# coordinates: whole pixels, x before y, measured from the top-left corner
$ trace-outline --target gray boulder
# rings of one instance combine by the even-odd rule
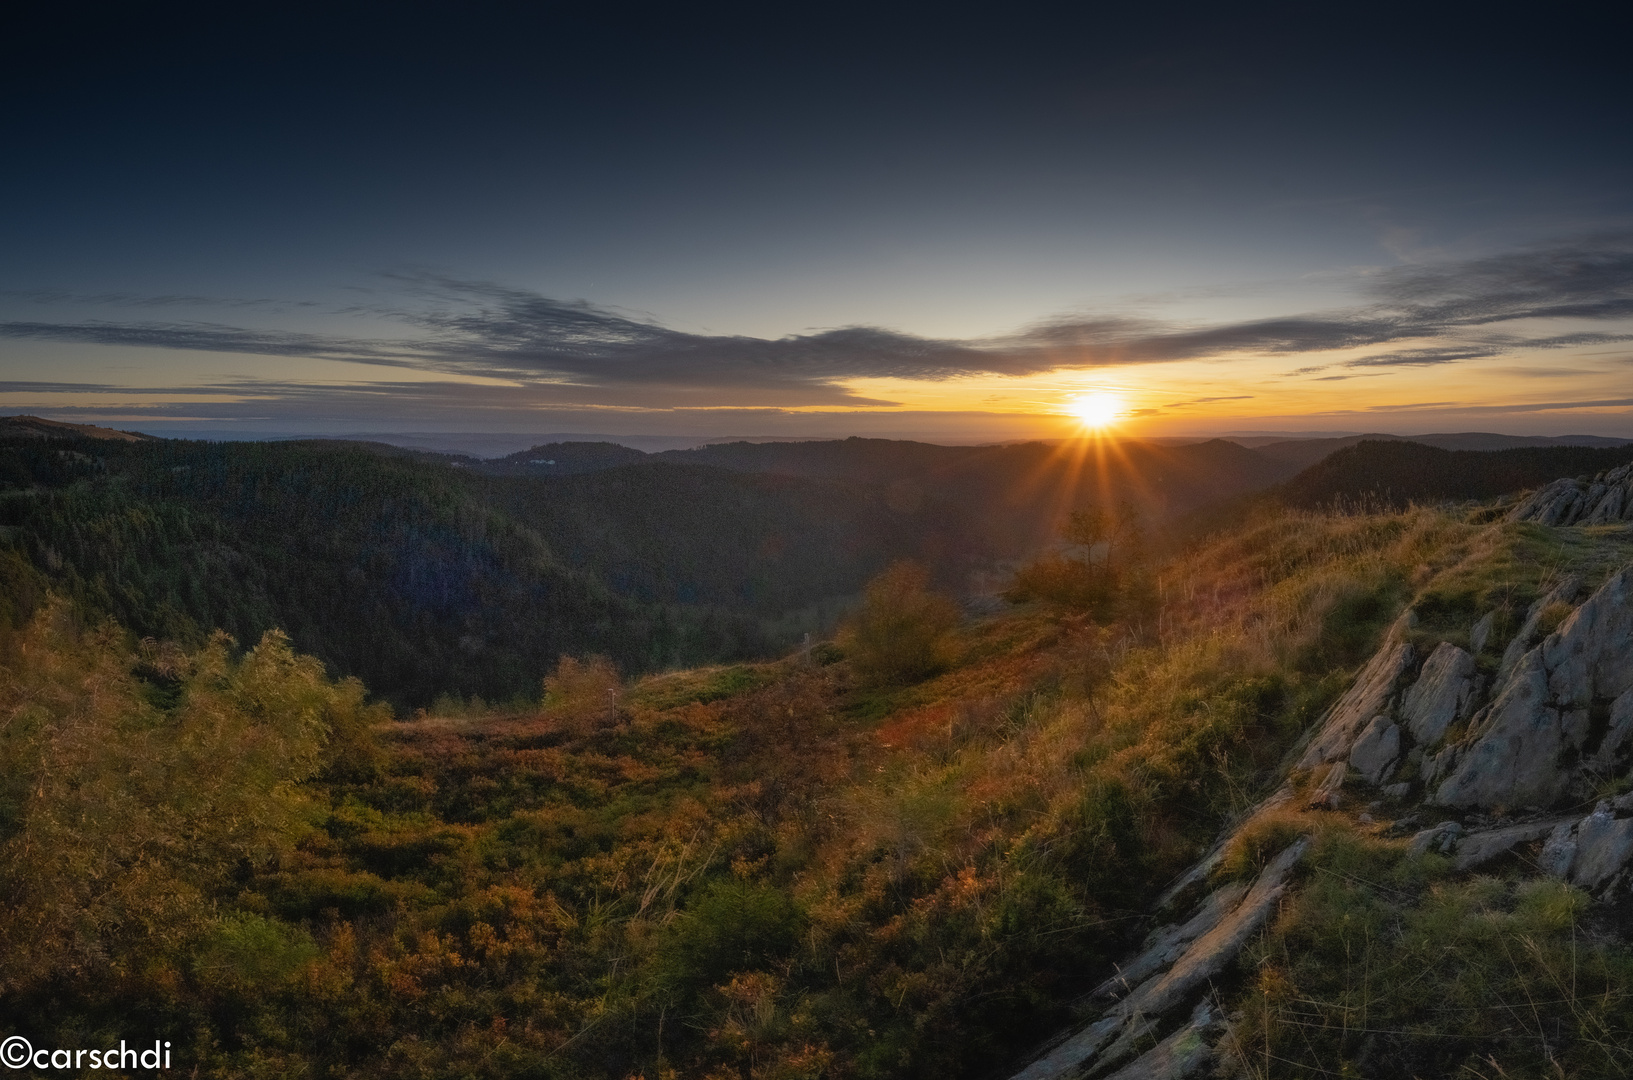
[[[1633,689],[1620,695],[1613,701],[1609,711],[1608,727],[1591,764],[1597,772],[1607,773],[1617,769],[1625,755],[1626,751],[1633,750]]]
[[[1547,837],[1562,824],[1568,827],[1574,823],[1570,820],[1553,819],[1510,826],[1468,834],[1458,841],[1455,848],[1454,865],[1459,872],[1473,869],[1506,853],[1523,843],[1529,843]]]
[[[1544,525],[1568,525],[1580,511],[1584,493],[1576,480],[1564,477],[1542,487],[1515,507],[1507,516],[1510,522],[1532,521]]]
[[[1567,821],[1555,826],[1543,847],[1538,860],[1538,866],[1546,874],[1563,879],[1570,874],[1577,853],[1576,822]]]
[[[1438,743],[1452,723],[1467,719],[1474,698],[1476,663],[1473,655],[1448,642],[1441,642],[1425,663],[1418,679],[1406,693],[1400,711],[1402,720],[1415,741],[1426,747]],[[1489,616],[1483,621],[1489,627]]]
[[[1601,802],[1596,809],[1576,827],[1576,854],[1569,872],[1571,882],[1590,891],[1596,891],[1608,883],[1633,857],[1633,818],[1619,820],[1615,818],[1608,803]]]
[[[1473,743],[1454,755],[1455,765],[1435,793],[1434,801],[1442,805],[1461,807],[1505,805],[1551,805],[1569,789],[1572,778],[1560,769],[1558,760],[1565,741],[1558,709],[1551,706],[1547,674],[1539,650],[1531,651],[1505,685],[1480,728],[1473,735]]]
[[[1476,656],[1483,652],[1493,630],[1497,611],[1492,611],[1485,615],[1475,623],[1470,632],[1470,652]]]
[[[1531,605],[1519,631],[1506,647],[1497,673],[1497,681],[1500,685],[1510,676],[1520,660],[1535,642],[1543,612],[1554,603],[1571,601],[1581,588],[1581,580],[1574,575],[1568,577]]]

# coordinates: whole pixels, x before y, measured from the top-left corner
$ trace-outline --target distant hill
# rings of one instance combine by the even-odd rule
[[[898,441],[853,438],[826,442],[721,444],[658,455],[661,459],[707,464],[733,470],[811,477],[886,486],[896,502],[943,501],[976,515],[994,550],[1022,551],[1052,538],[1068,510],[1087,504],[1131,503],[1150,521],[1163,520],[1230,496],[1261,490],[1294,474],[1296,468],[1221,439],[1181,446],[1162,446],[1136,440],[1087,440],[1049,444],[1033,442],[993,446],[946,446]]]
[[[1260,437],[1230,440],[1256,450],[1262,455],[1298,468],[1304,468],[1339,450],[1367,441],[1408,441],[1447,450],[1489,451],[1530,447],[1570,446],[1585,447],[1613,447],[1628,444],[1631,440],[1585,435],[1573,435],[1553,437],[1503,435],[1494,433],[1470,432],[1403,436],[1381,433],[1362,434],[1330,438],[1281,439]]]
[[[60,439],[67,438],[85,438],[134,442],[153,441],[153,437],[138,433],[122,431],[91,425],[69,423],[46,419],[30,415],[0,417],[0,438],[11,438],[15,437]]]
[[[1448,450],[1412,441],[1366,440],[1328,455],[1275,490],[1278,496],[1291,505],[1310,507],[1348,500],[1399,506],[1411,502],[1491,499],[1538,486],[1565,476],[1592,475],[1633,460],[1633,444],[1618,447],[1528,446],[1497,450]]]
[[[501,458],[472,463],[478,471],[490,475],[565,476],[597,471],[645,461],[649,455],[641,450],[609,442],[586,442],[571,441],[542,444]]]

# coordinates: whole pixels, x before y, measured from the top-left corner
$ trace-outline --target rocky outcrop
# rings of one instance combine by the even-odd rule
[[[1438,744],[1454,723],[1469,719],[1475,695],[1476,662],[1473,655],[1450,643],[1441,642],[1425,663],[1418,679],[1406,694],[1400,710],[1403,721],[1415,742],[1425,745]]]
[[[1457,872],[1474,872],[1507,855],[1605,899],[1633,889],[1633,794],[1599,804],[1592,813],[1545,813],[1544,806],[1575,803],[1595,786],[1621,776],[1633,760],[1633,565],[1610,577],[1584,601],[1581,579],[1567,576],[1533,604],[1493,678],[1487,675],[1497,618],[1492,613],[1474,623],[1467,649],[1442,641],[1424,657],[1405,637],[1414,624],[1405,616],[1296,753],[1292,775],[1234,829],[1236,835],[1271,809],[1356,812],[1355,777],[1377,790],[1355,823],[1378,834],[1400,836],[1429,818],[1420,805],[1389,826],[1371,816],[1428,792],[1424,802],[1453,808],[1432,828],[1420,828],[1405,845],[1408,856],[1448,856]],[[1199,1075],[1216,1062],[1215,1048],[1228,1030],[1207,994],[1228,989],[1220,978],[1277,911],[1309,840],[1289,845],[1249,887],[1239,883],[1216,889],[1183,918],[1152,932],[1143,948],[1093,991],[1104,1011],[1036,1057],[1013,1080],[1174,1078]],[[1179,909],[1204,887],[1233,839],[1230,831],[1164,893],[1155,910]]]
[[[1244,892],[1239,886],[1225,886],[1206,901],[1185,927],[1207,926],[1182,948],[1163,950],[1163,959],[1155,963],[1141,961],[1156,951],[1155,947],[1125,967],[1125,972],[1137,965],[1150,972],[1145,981],[1095,1021],[1066,1037],[1014,1076],[1013,1080],[1064,1080],[1094,1067],[1108,1067],[1135,1056],[1142,1042],[1151,1038],[1170,1014],[1191,1002],[1232,963],[1251,937],[1263,927],[1278,906],[1292,871],[1308,847],[1308,839],[1300,839],[1283,851]],[[1133,1061],[1127,1076],[1188,1076],[1188,1072],[1156,1071],[1161,1068],[1197,1068],[1204,1060],[1202,1031],[1193,1012],[1191,1023]],[[1155,934],[1157,941],[1178,941],[1188,930],[1176,927]],[[1118,983],[1134,981],[1126,977],[1102,984],[1101,991],[1122,992]],[[1195,1038],[1182,1037],[1190,1029]]]
[[[1111,1075],[1107,1080],[1176,1080],[1195,1075],[1214,1060],[1214,1040],[1225,1028],[1211,1004],[1206,999],[1195,1008],[1188,1023],[1136,1060]]]
[[[1382,648],[1364,668],[1349,691],[1333,706],[1325,722],[1299,761],[1297,768],[1311,769],[1325,762],[1341,761],[1348,758],[1359,734],[1376,717],[1387,712],[1403,678],[1410,670],[1414,657],[1412,646],[1404,641]]]
[[[1400,759],[1401,749],[1401,729],[1384,715],[1374,717],[1357,738],[1349,756],[1349,762],[1371,785],[1381,785],[1393,772]]]
[[[1629,863],[1633,861],[1633,817],[1618,817],[1618,807],[1602,800],[1592,813],[1579,820],[1566,820],[1552,827],[1538,860],[1538,866],[1544,873],[1566,880],[1586,890],[1603,894],[1613,891],[1625,880]]]
[[[1591,481],[1583,482],[1568,478],[1557,480],[1535,491],[1508,514],[1508,521],[1528,521],[1551,526],[1607,524],[1633,520],[1633,463],[1600,474]]]
[[[1498,691],[1496,699],[1440,770],[1449,773],[1435,792],[1434,801],[1447,807],[1552,806],[1580,789],[1593,768],[1616,764],[1600,754],[1615,731],[1612,758],[1621,753],[1633,721],[1633,703],[1620,700],[1633,686],[1633,570],[1630,566],[1612,577],[1541,643],[1524,654]]]
[[[1522,845],[1546,838],[1562,824],[1572,824],[1569,820],[1550,819],[1473,832],[1455,841],[1454,869],[1465,872],[1482,866]]]

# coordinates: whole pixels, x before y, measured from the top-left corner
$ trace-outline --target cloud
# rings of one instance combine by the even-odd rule
[[[1004,336],[966,340],[934,339],[868,326],[829,328],[775,339],[689,333],[648,318],[497,284],[424,274],[392,276],[393,285],[412,296],[413,306],[368,308],[400,326],[398,336],[342,336],[194,321],[0,321],[0,335],[14,338],[325,359],[405,368],[457,377],[483,376],[526,385],[547,396],[589,404],[636,401],[647,396],[747,405],[887,404],[862,398],[843,384],[866,377],[932,381],[979,375],[1029,375],[1048,370],[1258,355],[1311,354],[1440,339],[1445,344],[1415,345],[1339,362],[1343,368],[1416,367],[1482,359],[1524,351],[1633,340],[1627,333],[1584,330],[1534,337],[1499,329],[1500,324],[1547,318],[1598,321],[1633,319],[1633,234],[1610,235],[1477,260],[1387,270],[1366,277],[1365,303],[1344,310],[1196,326],[1123,316],[1051,320]],[[158,297],[145,302],[154,307],[202,301],[200,297]],[[138,299],[112,294],[88,299],[129,305]],[[225,301],[223,305],[252,310],[262,301]],[[1298,368],[1292,374],[1314,374],[1332,364]]]
[[[1447,346],[1415,349],[1374,355],[1345,361],[1341,366],[1348,368],[1413,366],[1429,366],[1500,355],[1502,350],[1492,347]]]

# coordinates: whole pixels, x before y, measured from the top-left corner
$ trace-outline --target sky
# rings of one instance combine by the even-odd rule
[[[1308,5],[670,6],[405,4],[85,5],[17,21],[0,48],[0,410],[172,435],[560,432],[711,437],[876,435],[958,442],[1070,435],[1084,396],[1117,412],[1117,430],[1146,437],[1252,432],[1486,431],[1633,436],[1633,70],[1624,53],[1633,17],[1610,5]]]

